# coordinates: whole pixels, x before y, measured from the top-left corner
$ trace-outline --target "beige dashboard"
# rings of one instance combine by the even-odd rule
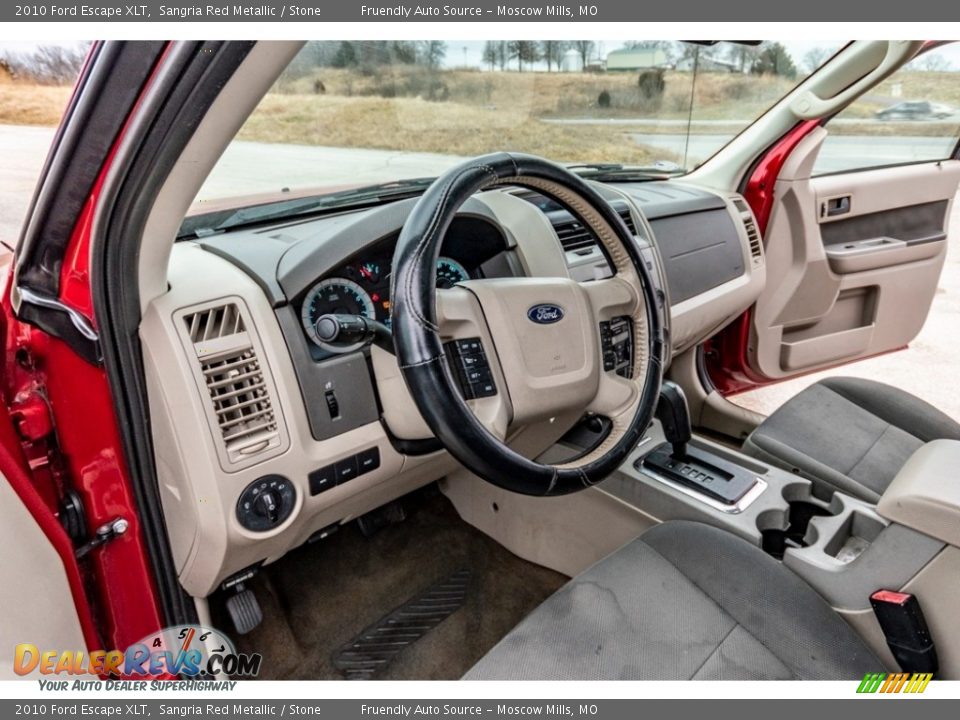
[[[143,315],[141,332],[159,484],[166,523],[181,584],[193,597],[206,597],[227,579],[259,564],[273,562],[292,549],[386,503],[450,473],[457,465],[444,450],[415,455],[397,450],[397,435],[424,436],[426,428],[407,394],[392,356],[374,349],[371,364],[380,409],[377,418],[319,440],[311,430],[308,406],[324,399],[305,395],[275,305],[260,283],[237,264],[191,241],[174,246],[168,270],[168,291],[151,302]],[[605,195],[627,204],[640,243],[670,305],[671,342],[675,353],[696,345],[750,306],[764,286],[764,263],[757,239],[751,236],[749,211],[738,196],[716,195],[736,228],[743,271],[731,279],[678,303],[671,300],[659,243],[637,202],[614,186],[603,186]],[[547,215],[510,189],[485,192],[474,198],[500,226],[515,267],[528,276],[603,276],[600,259],[566,254]],[[579,419],[571,415],[520,427],[508,426],[509,417],[502,419],[508,440],[535,455],[547,449]],[[265,492],[270,503],[281,494],[289,501],[275,525],[261,531],[238,522],[238,512],[245,503],[262,502]],[[312,495],[321,468],[335,468],[353,466],[353,479]],[[245,408],[240,418],[235,411],[238,397]],[[482,413],[484,399],[469,401]],[[325,363],[339,361],[335,358],[318,362],[320,377]],[[358,251],[369,239],[357,237]]]

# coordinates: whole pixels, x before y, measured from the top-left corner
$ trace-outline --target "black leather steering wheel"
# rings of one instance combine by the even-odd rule
[[[391,317],[397,360],[408,389],[426,424],[445,447],[466,468],[490,482],[514,492],[542,497],[580,491],[606,478],[627,458],[649,425],[656,406],[662,377],[664,353],[662,307],[637,243],[619,215],[588,182],[555,163],[525,154],[495,153],[468,161],[441,175],[419,199],[400,233],[393,260]],[[478,400],[464,401],[443,344],[457,335],[444,332],[444,317],[438,320],[436,266],[443,238],[460,206],[476,192],[496,186],[522,186],[548,196],[564,206],[597,235],[615,273],[613,278],[580,284],[568,278],[517,278],[469,281],[441,294],[456,292],[461,306],[473,302],[477,325],[486,337],[485,353],[507,387],[499,387],[500,401],[510,403],[512,412],[547,418],[561,410],[582,410],[610,416],[613,430],[598,447],[580,459],[559,465],[542,464],[517,453],[476,414]],[[633,326],[634,360],[631,380],[603,370],[599,323],[613,314],[627,317]],[[561,320],[541,325],[527,317],[539,304],[561,309]]]

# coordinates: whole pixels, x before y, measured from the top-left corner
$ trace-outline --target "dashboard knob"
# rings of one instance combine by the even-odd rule
[[[271,524],[276,524],[280,511],[278,499],[273,492],[267,491],[260,494],[255,501],[254,506],[255,512],[269,520]]]
[[[276,528],[289,518],[296,504],[296,493],[293,483],[286,477],[279,475],[266,475],[254,481],[245,488],[238,499],[236,510],[237,519],[242,527],[253,532],[265,532]]]

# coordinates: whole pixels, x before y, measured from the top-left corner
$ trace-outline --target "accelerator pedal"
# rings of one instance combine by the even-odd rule
[[[226,600],[226,607],[237,633],[241,635],[247,634],[257,627],[263,621],[263,614],[255,593],[241,583],[235,586],[236,592]]]
[[[418,640],[461,607],[465,600],[470,574],[469,569],[463,569],[397,608],[342,647],[333,657],[333,664],[350,680],[371,679],[386,668],[401,651]]]

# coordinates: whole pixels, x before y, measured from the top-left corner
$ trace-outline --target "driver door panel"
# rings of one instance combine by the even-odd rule
[[[901,348],[916,336],[926,320],[946,255],[950,213],[960,179],[960,161],[952,160],[814,176],[811,171],[827,132],[818,128],[799,145],[782,170],[776,186],[777,202],[771,216],[766,238],[767,282],[752,314],[751,345],[748,355],[753,370],[768,379],[780,379]]]

